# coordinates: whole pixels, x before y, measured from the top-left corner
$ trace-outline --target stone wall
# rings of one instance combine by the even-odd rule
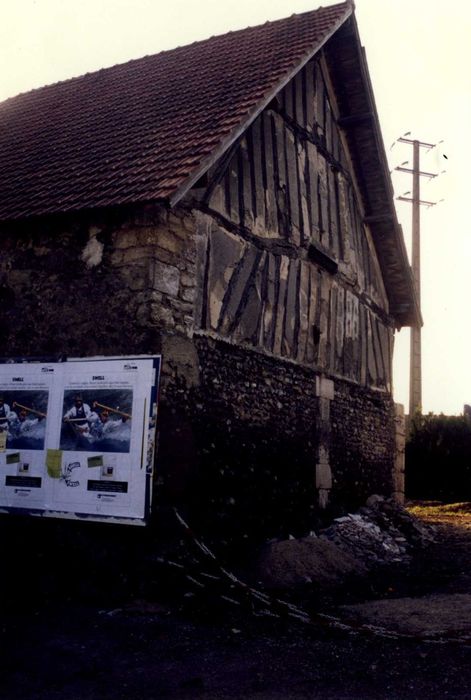
[[[174,427],[161,435],[160,456],[163,502],[175,502],[187,509],[188,516],[199,530],[232,539],[307,533],[317,523],[321,507],[329,504],[337,512],[360,505],[373,493],[391,494],[391,453],[393,436],[390,419],[391,400],[387,394],[362,388],[341,380],[331,380],[289,361],[284,361],[199,333],[194,338],[200,371],[197,383],[191,387],[176,373],[166,392],[166,423]],[[178,469],[172,459],[177,437],[179,445]]]
[[[45,219],[21,225],[3,226],[1,232],[0,285],[0,356],[37,356],[47,354],[63,354],[71,356],[157,352],[162,351],[162,335],[166,332],[187,333],[192,328],[195,287],[195,257],[188,218],[179,217],[155,207],[132,212],[109,211],[101,215]]]
[[[203,298],[201,286],[201,216],[195,212],[148,207],[142,210],[109,212],[100,216],[38,221],[27,226],[4,227],[1,240],[0,315],[0,355],[13,356],[163,353],[160,435],[156,474],[156,504],[179,504],[201,531],[232,539],[306,533],[314,525],[321,506],[357,504],[373,492],[391,492],[393,422],[389,394],[331,376],[290,357],[284,357],[219,336],[211,329],[199,328],[195,320],[201,317]]]
[[[331,405],[331,451],[330,458],[334,481],[331,496],[333,500],[354,509],[363,503],[370,494],[391,495],[393,490],[392,475],[395,447],[394,405],[391,396],[385,392],[368,391],[354,384],[337,380],[335,384],[335,399]]]

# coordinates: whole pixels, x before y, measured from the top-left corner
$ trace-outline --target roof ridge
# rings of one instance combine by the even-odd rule
[[[342,2],[251,27],[226,33],[64,80],[17,95],[0,104],[0,217],[3,221],[53,213],[154,200],[177,202],[199,176],[236,140],[274,96],[330,38],[352,13],[351,2]]]
[[[293,13],[287,16],[272,20],[268,20],[262,23],[253,25],[249,25],[243,28],[232,30],[217,34],[185,44],[179,45],[169,49],[164,49],[155,53],[147,54],[93,70],[32,88],[13,95],[0,102],[0,106],[18,98],[45,90],[90,77],[119,67],[123,67],[153,58],[172,53],[223,38],[227,36],[246,32],[250,30],[269,25],[281,24],[295,17],[303,18],[311,14],[315,15],[323,10],[333,10],[342,6],[355,8],[354,0],[344,0],[344,1],[325,6],[318,6],[317,8],[299,13]]]

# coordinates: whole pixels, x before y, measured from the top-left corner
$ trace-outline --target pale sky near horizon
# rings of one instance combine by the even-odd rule
[[[471,344],[471,329],[467,311],[471,285],[471,225],[468,211],[469,129],[471,122],[471,2],[463,0],[356,0],[356,13],[361,39],[365,48],[386,150],[391,168],[411,159],[410,147],[392,143],[405,132],[427,143],[444,142],[423,156],[421,166],[425,171],[448,171],[431,182],[421,179],[421,198],[442,203],[422,210],[422,295],[423,411],[450,414],[462,413],[464,403],[471,403],[471,372],[468,354]],[[30,89],[218,34],[336,3],[328,0],[247,0],[88,0],[0,0],[0,100]],[[396,337],[394,382],[396,400],[408,406],[408,374],[409,330],[403,329]],[[397,211],[409,247],[411,214],[410,205],[397,202]],[[413,189],[410,176],[393,173],[396,196]]]

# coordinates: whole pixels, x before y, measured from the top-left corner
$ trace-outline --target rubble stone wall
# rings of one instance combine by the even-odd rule
[[[157,352],[162,350],[162,333],[166,331],[184,334],[192,327],[195,286],[195,257],[187,221],[156,207],[132,213],[108,212],[102,215],[44,219],[26,224],[6,226],[1,229],[0,286],[0,356],[35,356],[60,353],[71,356]]]
[[[395,451],[394,405],[390,395],[384,392],[368,391],[352,383],[336,380],[335,385],[335,398],[331,405],[331,440],[330,461],[334,477],[334,481],[331,498],[350,507],[359,507],[371,494],[391,495],[393,490],[392,472]]]
[[[175,428],[161,433],[159,467],[164,485],[164,500],[190,507],[190,518],[201,530],[212,531],[215,525],[228,536],[240,537],[256,533],[271,536],[280,532],[303,532],[312,518],[317,500],[315,484],[316,424],[318,401],[315,391],[315,377],[310,371],[290,363],[278,363],[272,358],[200,334],[194,337],[200,369],[199,384],[189,388],[180,376],[168,387],[164,412]],[[175,430],[193,444],[193,449],[180,455],[178,473],[170,457],[174,450]]]
[[[160,456],[163,481],[166,491],[164,500],[189,505],[189,517],[203,531],[214,531],[215,525],[229,537],[289,535],[305,535],[314,525],[319,514],[320,494],[327,489],[331,494],[330,505],[336,508],[362,504],[371,493],[391,494],[391,453],[393,436],[390,420],[390,397],[386,394],[365,389],[339,379],[328,380],[309,369],[288,361],[283,361],[201,333],[194,337],[200,371],[198,384],[189,389],[177,375],[167,391],[166,402],[173,415],[174,428],[161,435]],[[194,449],[189,453],[180,453],[179,472],[175,470],[170,457],[174,448],[175,430],[192,442]],[[331,398],[319,389],[319,384],[331,387]],[[323,405],[327,400],[330,406],[327,416]]]

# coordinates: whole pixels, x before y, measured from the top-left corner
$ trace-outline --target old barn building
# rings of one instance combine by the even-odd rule
[[[223,527],[264,532],[303,531],[319,506],[360,504],[371,493],[389,494],[401,487],[395,470],[395,412],[390,388],[394,329],[421,322],[395,205],[368,71],[350,1],[202,41],[19,95],[0,104],[0,311],[1,319],[0,356],[163,353],[159,450],[156,465],[156,494],[163,503],[182,503],[202,528],[217,520]]]

